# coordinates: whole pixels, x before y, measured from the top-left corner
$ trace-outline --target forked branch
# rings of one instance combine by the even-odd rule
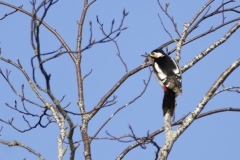
[[[220,85],[222,85],[225,80],[240,64],[240,59],[239,59],[233,63],[227,70],[225,70],[215,83],[212,86],[202,100],[198,105],[194,111],[184,120],[183,121],[182,125],[175,131],[172,131],[171,136],[172,137],[167,137],[165,145],[162,148],[160,152],[160,160],[166,160],[173,144],[177,139],[191,124],[197,117],[212,97]]]

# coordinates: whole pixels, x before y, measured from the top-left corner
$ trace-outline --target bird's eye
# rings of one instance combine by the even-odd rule
[[[156,52],[152,52],[151,55],[154,55],[155,53]]]

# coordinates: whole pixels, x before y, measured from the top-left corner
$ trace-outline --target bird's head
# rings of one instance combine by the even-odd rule
[[[152,60],[159,58],[166,56],[165,52],[161,49],[157,49],[153,50],[150,54],[141,55],[145,57],[147,57],[150,61],[154,61]]]

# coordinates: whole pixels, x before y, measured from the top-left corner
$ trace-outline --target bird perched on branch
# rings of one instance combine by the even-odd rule
[[[164,116],[166,114],[168,110],[170,111],[170,115],[172,116],[174,112],[176,102],[175,100],[177,95],[181,95],[182,93],[182,83],[181,85],[182,79],[182,75],[181,70],[175,60],[167,55],[166,55],[162,49],[155,49],[157,50],[153,50],[150,54],[142,55],[143,56],[149,58],[147,59],[153,62],[153,68],[155,77],[162,87],[164,91],[164,95],[162,107]]]

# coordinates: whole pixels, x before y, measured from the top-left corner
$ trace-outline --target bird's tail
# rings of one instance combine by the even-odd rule
[[[170,111],[170,115],[173,116],[174,111],[175,107],[175,102],[176,94],[173,90],[169,89],[168,89],[164,92],[164,96],[162,106],[164,117],[168,110]]]

